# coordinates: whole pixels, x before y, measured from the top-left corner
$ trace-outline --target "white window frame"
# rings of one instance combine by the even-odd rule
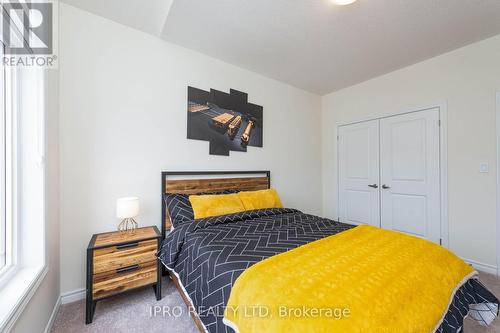
[[[5,189],[6,173],[5,144],[6,133],[5,98],[5,89],[1,89],[0,94],[0,126],[2,126],[0,141],[0,155],[2,156],[0,166],[0,212],[2,212],[0,219],[0,235],[3,239],[0,241],[4,244],[0,249],[2,257],[0,260],[0,278],[9,266],[9,256],[7,253],[7,229],[6,222],[7,224],[6,213],[6,191]],[[6,82],[5,75],[6,67],[0,67],[0,87],[5,87]],[[0,42],[0,56],[3,56],[4,52],[4,47]]]
[[[18,248],[17,235],[17,227],[18,223],[17,216],[17,200],[14,200],[17,196],[16,190],[17,186],[17,166],[15,162],[17,159],[17,134],[16,129],[17,119],[16,112],[12,111],[18,109],[18,105],[17,86],[13,86],[17,83],[17,72],[14,68],[4,67],[2,71],[2,78],[5,84],[4,94],[2,94],[2,112],[5,118],[4,122],[5,130],[3,146],[5,155],[5,163],[3,173],[4,173],[5,191],[2,190],[2,204],[5,205],[5,221],[3,221],[5,226],[5,266],[0,269],[0,288],[6,283],[16,270]]]
[[[15,67],[6,67],[5,74],[6,83],[5,109],[13,112],[6,112],[6,138],[12,139],[6,142],[9,163],[6,164],[6,186],[12,195],[7,196],[6,205],[6,236],[6,258],[9,263],[0,270],[0,332],[9,332],[48,272],[46,249],[45,179],[46,175],[44,159],[46,142],[45,123],[47,104],[46,71],[39,68],[28,69]],[[17,37],[21,39],[23,35],[18,32]]]
[[[16,127],[17,119],[16,114],[11,111],[18,108],[17,97],[17,87],[12,86],[17,82],[15,69],[7,67],[2,67],[0,78],[5,84],[5,91],[2,91],[2,99],[1,97],[3,121],[5,133],[1,143],[2,147],[1,153],[5,155],[5,164],[1,165],[2,178],[0,182],[2,186],[2,194],[1,199],[5,214],[4,214],[2,223],[5,227],[5,266],[0,269],[0,288],[5,277],[15,269],[17,250],[15,246],[16,242],[17,222],[17,212],[15,196],[17,196],[16,190],[17,176],[15,160],[17,159],[16,155],[17,139]]]

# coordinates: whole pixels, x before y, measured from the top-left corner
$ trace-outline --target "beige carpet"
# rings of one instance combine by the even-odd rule
[[[189,315],[183,301],[170,281],[163,284],[163,300],[156,302],[152,288],[146,288],[98,302],[93,323],[89,325],[84,325],[85,305],[84,300],[61,306],[56,318],[51,333],[70,333],[87,332],[124,333],[143,332],[152,333],[156,332],[169,333],[197,333],[197,329]],[[496,319],[490,327],[483,327],[477,324],[473,319],[466,318],[465,333],[487,333],[500,332],[500,319]],[[479,279],[500,299],[500,279],[492,275],[486,274],[481,274]],[[160,307],[156,309],[172,310],[170,315],[166,314],[151,315],[155,312],[155,305]]]

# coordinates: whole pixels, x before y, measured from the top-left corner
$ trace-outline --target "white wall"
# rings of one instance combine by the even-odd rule
[[[48,73],[48,103],[46,123],[46,178],[45,182],[46,190],[46,254],[48,271],[45,277],[21,315],[16,322],[11,332],[27,333],[25,332],[36,333],[43,332],[52,313],[60,294],[60,248],[59,237],[60,233],[59,214],[59,141],[58,137],[59,131],[58,126],[59,122],[58,105],[58,72],[51,69]]]
[[[324,96],[322,102],[323,209],[327,217],[337,218],[336,139],[337,124],[344,123],[388,113],[394,113],[446,100],[448,105],[448,127],[449,235],[450,248],[464,258],[488,265],[496,266],[495,219],[496,178],[495,115],[495,91],[500,89],[500,35],[486,40],[337,92]],[[479,174],[479,162],[488,162],[490,166],[490,174]]]
[[[141,226],[160,224],[160,171],[165,170],[245,170],[268,169],[272,171],[272,183],[279,191],[286,206],[296,207],[312,213],[321,214],[321,198],[320,97],[166,42],[67,5],[61,4],[60,63],[60,115],[61,185],[61,293],[85,288],[85,249],[93,233],[115,230],[118,222],[114,214],[116,198],[135,194],[141,198],[142,211],[138,220]],[[208,155],[208,142],[186,140],[186,109],[188,85],[204,89],[212,88],[227,91],[232,88],[248,93],[250,102],[264,106],[264,148],[249,147],[247,153],[232,152],[230,157],[212,156]]]

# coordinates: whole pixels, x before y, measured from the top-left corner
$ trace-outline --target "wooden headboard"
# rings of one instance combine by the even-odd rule
[[[163,238],[165,237],[166,231],[170,229],[172,225],[163,198],[164,193],[195,194],[205,192],[216,192],[224,190],[236,190],[247,191],[269,189],[271,181],[270,175],[270,171],[214,171],[174,172],[165,171],[161,173],[162,195],[161,203],[162,211],[161,229]]]

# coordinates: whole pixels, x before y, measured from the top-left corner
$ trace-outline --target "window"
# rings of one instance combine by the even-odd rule
[[[44,161],[45,141],[44,137],[45,103],[45,70],[41,68],[30,68],[11,66],[0,65],[0,182],[0,291],[8,271],[19,270],[28,267],[45,266],[45,248],[44,239],[40,236],[45,234],[44,225],[45,220],[44,185],[45,176]],[[0,41],[0,56],[5,55],[5,45]],[[12,34],[11,38],[16,38],[17,34]]]
[[[6,174],[5,176],[6,168],[6,151],[5,147],[6,129],[5,102],[6,89],[5,70],[5,66],[0,69],[0,80],[1,84],[0,99],[0,107],[1,111],[0,120],[0,273],[6,265],[6,208]],[[0,44],[0,56],[3,56],[4,52],[3,44]]]
[[[0,212],[0,332],[8,331],[14,324],[16,316],[26,304],[26,300],[34,294],[29,292],[36,289],[47,272],[45,244],[45,172],[44,161],[45,145],[46,71],[41,68],[28,68],[3,66],[0,62]],[[0,57],[4,54],[5,48],[0,41]]]
[[[13,233],[15,226],[15,215],[13,210],[15,202],[14,197],[14,162],[16,146],[16,137],[17,133],[15,123],[15,110],[18,105],[16,101],[15,71],[5,66],[0,66],[0,80],[1,84],[0,99],[0,107],[1,111],[0,122],[0,222],[0,278],[14,263],[14,251]],[[4,46],[0,43],[0,55],[4,55]]]

